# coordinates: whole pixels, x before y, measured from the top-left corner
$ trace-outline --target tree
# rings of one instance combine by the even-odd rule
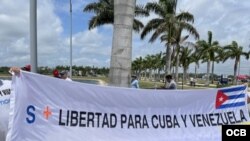
[[[199,67],[199,63],[200,57],[199,59],[200,56],[198,51],[196,50],[198,50],[196,46],[195,51],[192,56],[193,59],[195,64],[195,79],[197,79],[197,71]]]
[[[140,58],[136,58],[132,63],[132,71],[134,71],[135,75],[137,75],[140,80],[141,76],[141,73],[143,69],[143,65],[144,66],[142,57],[138,57]]]
[[[128,87],[130,82],[132,54],[132,30],[139,32],[142,27],[143,29],[143,24],[138,20],[133,17],[138,16],[148,16],[148,11],[144,10],[143,6],[136,6],[135,4],[136,0],[126,0],[128,1],[120,0],[100,0],[97,2],[91,3],[87,5],[84,9],[85,12],[92,12],[95,14],[92,18],[89,23],[89,29],[91,29],[104,24],[114,24],[112,52],[111,55],[110,70],[109,74],[110,84],[116,86]]]
[[[187,71],[189,67],[190,64],[196,61],[194,59],[193,55],[194,57],[193,49],[182,47],[180,49],[180,63],[183,68],[183,74],[184,82],[186,82],[187,76]]]
[[[98,2],[94,2],[87,5],[85,7],[83,10],[85,12],[92,12],[95,14],[91,19],[89,22],[89,29],[92,29],[105,24],[113,24],[114,22],[114,0],[98,0]],[[136,5],[135,10],[135,14],[132,15],[139,16],[147,16],[149,15],[142,5]],[[138,32],[144,27],[143,23],[138,20],[139,19],[134,18],[133,25],[133,30],[137,32]],[[122,15],[121,17],[123,17]]]
[[[171,62],[171,56],[172,52],[171,45],[173,45],[175,40],[174,41],[174,37],[176,33],[180,28],[189,32],[193,34],[197,33],[195,29],[190,23],[191,21],[191,24],[194,20],[193,15],[187,12],[182,12],[178,14],[176,12],[177,0],[161,0],[157,3],[158,2],[150,2],[144,7],[149,11],[153,11],[158,17],[153,19],[148,22],[141,34],[141,39],[144,39],[146,35],[153,31],[153,33],[149,41],[149,42],[153,42],[159,37],[160,37],[162,42],[166,42],[166,68],[165,72],[166,74],[170,74]]]
[[[132,33],[134,14],[135,4],[136,0],[115,0],[114,3],[114,24],[113,39],[112,48],[111,59],[109,76],[110,84],[114,86],[128,87],[130,82],[131,74],[132,51]]]
[[[164,62],[163,53],[161,52],[157,54],[156,53],[154,60],[155,58],[155,62],[154,66],[156,70],[157,68],[157,76],[156,80],[159,81],[160,81],[160,73],[162,69],[163,71],[164,66]]]
[[[247,59],[249,59],[249,52],[245,52],[244,53],[243,48],[242,46],[238,46],[238,43],[236,41],[232,41],[232,43],[231,44],[224,47],[225,51],[225,55],[224,53],[225,56],[223,62],[224,62],[230,58],[230,59],[234,59],[235,60],[234,65],[234,84],[236,84],[236,74],[238,70],[238,68],[240,61],[240,57],[243,56]]]
[[[179,56],[181,45],[185,45],[187,47],[195,47],[194,43],[186,41],[188,39],[189,35],[187,35],[183,37],[181,37],[181,34],[182,30],[180,27],[179,31],[178,29],[174,37],[174,42],[172,43],[176,46],[175,49],[174,54],[175,70],[175,77],[177,82],[179,75],[178,77],[179,71],[178,71],[180,59],[180,54]],[[199,39],[197,38],[199,38],[199,34],[195,31],[197,30],[194,30],[194,34],[195,38]]]
[[[213,47],[213,52],[215,52],[211,55],[213,55],[211,58],[212,64],[211,77],[212,81],[211,82],[213,85],[214,81],[214,68],[215,70],[214,64],[215,62],[218,63],[221,61],[222,61],[222,56],[223,58],[222,52],[223,54],[223,49],[219,44],[218,42],[218,45]]]
[[[197,42],[198,50],[199,54],[200,54],[199,58],[200,58],[204,61],[202,62],[207,62],[207,75],[206,84],[208,87],[210,83],[210,79],[211,61],[214,60],[215,56],[215,51],[219,46],[219,45],[218,41],[212,41],[212,32],[210,31],[208,31],[208,39],[207,41],[203,40],[201,40]]]

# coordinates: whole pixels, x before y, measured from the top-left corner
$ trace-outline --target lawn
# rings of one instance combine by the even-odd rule
[[[195,87],[189,85],[189,83],[187,83],[183,85],[181,81],[179,81],[177,86],[179,90],[180,89],[199,89],[212,88],[223,87],[221,86],[217,86],[217,82],[214,82],[214,84],[210,84],[209,87],[204,86],[205,81],[203,80],[198,80]],[[162,89],[164,87],[164,83],[162,82],[158,82],[146,80],[139,80],[139,82],[140,88],[145,89]],[[108,81],[108,77],[101,76],[97,77],[90,77],[92,76],[86,77],[75,77],[74,75],[73,79],[76,80],[94,80],[103,82],[104,84],[108,84],[109,80]],[[11,76],[9,75],[0,75],[0,78],[5,79],[11,79]],[[226,85],[229,86],[231,85]],[[227,86],[222,86],[225,87]]]

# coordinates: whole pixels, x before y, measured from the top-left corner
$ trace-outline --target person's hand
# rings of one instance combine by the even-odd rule
[[[21,70],[19,67],[11,67],[9,71],[12,75],[15,74],[15,75],[19,75]]]
[[[248,83],[243,83],[242,85],[248,86]]]

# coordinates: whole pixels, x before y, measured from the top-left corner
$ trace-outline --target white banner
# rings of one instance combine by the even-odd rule
[[[11,85],[11,81],[9,80],[0,80],[0,141],[5,141],[5,138],[7,133],[8,127],[9,111],[10,101]]]
[[[93,141],[202,141],[221,141],[221,125],[226,124],[234,124],[249,121],[249,118],[246,101],[246,86],[240,86],[221,89],[191,90],[178,90],[174,91],[162,90],[149,90],[125,88],[119,88],[104,86],[100,86],[66,81],[59,79],[26,72],[22,72],[20,76],[13,79],[14,94],[11,100],[11,116],[10,123],[11,127],[8,133],[7,141],[80,141],[84,140]]]

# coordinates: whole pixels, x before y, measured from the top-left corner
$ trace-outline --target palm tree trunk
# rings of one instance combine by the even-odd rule
[[[141,68],[138,72],[138,77],[140,81],[141,78],[141,72],[142,74]]]
[[[169,75],[171,72],[171,48],[170,44],[167,44],[166,51],[166,66],[165,75]],[[166,87],[168,82],[166,81],[165,81],[165,85]]]
[[[211,82],[213,85],[214,81],[214,61],[212,61],[212,67],[211,80],[212,78]]]
[[[171,48],[170,44],[167,44],[166,51],[166,68],[165,72],[166,70],[166,75],[170,74],[171,72]]]
[[[236,74],[240,75],[240,57],[238,63],[238,67],[237,71],[238,73]]]
[[[195,79],[197,79],[197,70],[198,66],[199,65],[195,64]]]
[[[236,75],[238,66],[238,61],[239,60],[235,59],[234,70],[234,81],[233,81],[236,86],[237,83]]]
[[[175,79],[178,83],[179,79],[179,77],[178,73],[179,69],[178,71],[180,58],[178,51],[176,55],[176,60],[175,73]]]
[[[210,82],[210,66],[211,62],[212,61],[208,60],[207,65],[207,77],[206,86],[209,86]]]
[[[132,55],[132,32],[133,22],[135,10],[135,6],[136,0],[114,0],[114,26],[113,37],[112,50],[111,57],[110,70],[109,77],[110,81],[110,85],[124,87],[128,87],[130,82],[131,69]]]
[[[152,76],[152,69],[150,67],[149,72],[149,78],[151,81],[153,77]]]
[[[174,74],[175,74],[175,69],[174,65],[176,64],[172,63],[172,61],[176,55],[177,53],[176,48],[172,45],[170,49],[171,53],[169,54],[171,54],[170,67],[171,72],[169,73]],[[174,75],[173,77],[175,77]]]
[[[158,67],[157,76],[157,81],[160,81],[160,73],[161,69],[159,68]]]
[[[184,80],[184,84],[188,83],[187,82],[187,72],[188,68],[184,67],[183,69],[183,73],[184,77],[183,76]]]

